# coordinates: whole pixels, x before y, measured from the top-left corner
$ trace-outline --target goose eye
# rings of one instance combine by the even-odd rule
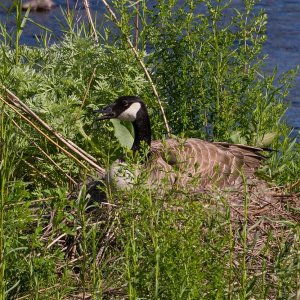
[[[127,107],[129,104],[126,100],[123,100],[122,102],[123,106]]]

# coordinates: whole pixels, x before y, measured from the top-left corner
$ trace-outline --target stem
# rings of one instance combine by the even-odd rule
[[[230,205],[229,208],[228,216],[229,226],[229,279],[228,296],[228,300],[232,300],[233,288],[233,267],[234,269],[233,260],[234,244],[233,237],[233,233],[231,220],[231,216]]]
[[[76,119],[78,120],[80,116],[80,114],[85,104],[90,88],[92,81],[94,78],[96,74],[96,68],[94,68],[91,76],[89,80],[88,85],[85,91],[84,97],[81,104],[80,108],[77,114],[77,118]]]
[[[85,168],[87,168],[81,161],[68,151],[61,146],[47,135],[32,122],[27,118],[23,115],[19,113],[15,107],[20,109],[27,114],[28,114],[36,121],[45,129],[54,136],[69,149],[74,153],[75,153],[82,159],[98,171],[101,175],[105,175],[105,170],[97,164],[97,160],[82,149],[71,141],[67,139],[57,132],[41,119],[31,110],[16,96],[12,92],[5,88],[4,89],[8,94],[8,98],[6,101],[2,96],[0,99],[5,103],[12,109],[23,119],[33,127],[53,144],[60,149],[67,155],[73,159],[78,163]]]
[[[4,216],[5,196],[6,176],[6,171],[7,165],[6,167],[7,157],[7,153],[3,145],[3,152],[1,148],[0,151],[1,149],[0,158],[1,158],[0,163],[1,161],[0,170],[0,204],[0,298],[1,300],[5,298],[5,281],[4,274],[5,270],[4,251],[4,235],[3,231],[4,227]],[[6,128],[4,128],[3,114],[1,114],[0,125],[0,138],[4,140],[5,136]],[[1,145],[0,143],[0,147],[2,148]]]
[[[74,160],[83,167],[87,169],[87,168],[82,162],[69,152],[66,150],[51,138],[48,136],[32,122],[30,120],[20,113],[10,104],[2,98],[0,97],[1,100],[5,103],[16,113],[30,125],[35,129],[50,142],[57,147],[62,151],[68,156]]]
[[[90,11],[89,6],[88,0],[83,0],[83,2],[85,9],[88,19],[89,22],[91,26],[94,38],[95,38],[96,42],[98,42],[98,38],[97,34],[92,18]]]
[[[139,28],[139,3],[136,3],[136,25],[135,40],[135,45],[137,51],[138,49],[138,44]]]
[[[129,37],[122,31],[122,27],[115,14],[108,3],[107,4],[106,0],[102,0],[113,20],[124,36],[131,49],[139,63],[143,70],[151,86],[158,103],[163,119],[164,124],[167,132],[167,135],[170,136],[170,131],[169,127],[163,107],[161,102],[160,97],[155,86],[150,74],[147,69],[145,65],[139,55],[136,49],[132,43]]]
[[[78,183],[60,167],[37,143],[30,139],[28,135],[26,133],[13,119],[12,122],[16,128],[20,130],[25,137],[27,137],[31,144],[33,144],[54,166],[59,170],[75,185]],[[8,116],[6,112],[5,114]]]
[[[247,255],[247,237],[248,229],[247,231],[248,219],[248,215],[249,195],[248,186],[246,182],[246,178],[245,178],[244,174],[241,174],[243,178],[243,182],[245,191],[244,212],[244,221],[242,235],[243,247],[242,268],[243,273],[242,274],[242,292],[241,299],[246,299],[247,297],[247,261],[246,263]]]

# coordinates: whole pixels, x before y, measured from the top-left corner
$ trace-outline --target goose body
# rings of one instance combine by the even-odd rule
[[[223,187],[239,185],[243,183],[245,178],[248,181],[255,177],[255,172],[260,166],[264,157],[260,152],[264,149],[239,144],[219,143],[210,142],[195,138],[181,139],[172,138],[161,141],[151,141],[151,128],[148,113],[145,105],[142,100],[134,96],[124,96],[117,99],[116,102],[103,109],[96,111],[101,113],[99,120],[115,118],[125,121],[130,121],[133,125],[135,135],[132,150],[137,153],[140,153],[141,158],[135,167],[130,169],[126,168],[126,162],[123,158],[113,163],[109,172],[109,181],[114,183],[117,189],[126,189],[131,188],[138,177],[145,175],[147,183],[151,186],[159,186],[163,184],[173,188],[178,188],[195,191],[214,186]],[[143,144],[146,144],[146,153]]]

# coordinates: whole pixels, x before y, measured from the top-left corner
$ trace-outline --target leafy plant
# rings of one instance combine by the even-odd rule
[[[89,176],[97,173],[82,167],[45,138],[32,124],[3,104],[0,119],[0,200],[0,297],[10,299],[19,297],[53,299],[63,299],[90,296],[96,298],[202,299],[267,298],[287,299],[294,296],[299,287],[299,213],[297,195],[286,195],[275,202],[261,203],[259,187],[254,192],[257,202],[250,197],[251,191],[246,188],[239,196],[237,206],[232,206],[232,195],[215,193],[192,195],[177,191],[156,194],[142,184],[128,193],[114,193],[100,183],[100,188],[106,192],[106,202],[94,203],[89,199]],[[34,48],[18,45],[23,25],[30,20],[28,12],[23,16],[18,12],[18,35],[10,35],[1,23],[0,82],[9,88],[41,118],[54,129],[98,159],[100,165],[108,167],[132,141],[132,129],[119,121],[95,123],[94,109],[110,103],[118,96],[128,94],[138,95],[145,100],[151,116],[154,138],[163,138],[166,132],[159,108],[151,91],[151,86],[128,44],[129,37],[150,74],[162,98],[173,134],[186,137],[196,137],[270,147],[274,149],[265,170],[265,177],[283,185],[290,184],[290,191],[298,187],[300,170],[299,143],[290,137],[291,130],[282,119],[287,106],[284,101],[291,86],[295,70],[278,76],[276,69],[271,75],[262,74],[263,66],[268,60],[260,54],[265,38],[266,16],[263,11],[253,15],[254,1],[246,0],[242,10],[236,10],[231,1],[189,0],[181,4],[177,1],[158,1],[154,8],[146,1],[115,0],[114,5],[120,26],[115,29],[109,21],[101,27],[102,39],[96,44],[87,25],[72,19],[72,13],[65,13],[68,26],[60,43],[48,44],[48,32],[40,41],[43,46]],[[70,195],[74,182],[82,183],[75,196]],[[6,100],[7,94],[1,85],[1,100]]]

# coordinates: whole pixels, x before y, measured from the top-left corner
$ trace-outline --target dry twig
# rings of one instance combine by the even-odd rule
[[[163,119],[167,133],[168,136],[170,136],[170,130],[166,117],[162,104],[161,100],[154,83],[149,72],[146,67],[139,55],[138,52],[132,43],[129,37],[122,31],[122,27],[115,14],[106,0],[102,0],[106,8],[117,26],[126,39],[126,40],[135,56],[142,68],[151,86],[158,103]]]
[[[94,38],[95,38],[96,42],[98,42],[98,38],[96,30],[92,19],[90,11],[89,6],[88,0],[83,0],[83,2],[85,9],[88,19],[90,25],[92,29]]]
[[[55,146],[58,148],[68,156],[74,160],[80,165],[84,168],[88,169],[87,168],[82,162],[69,152],[66,150],[51,138],[47,135],[31,121],[22,114],[12,105],[3,98],[1,96],[0,99],[1,100],[9,107],[21,118],[27,122],[30,126],[36,130],[50,142]]]
[[[31,139],[30,139],[24,130],[13,120],[12,121],[12,122],[16,128],[17,128],[21,131],[23,135],[27,137],[27,138],[30,142],[31,143],[47,158],[57,169],[61,171],[62,175],[63,174],[75,185],[78,183],[60,167],[45,151],[35,142]]]
[[[83,167],[87,169],[87,167],[78,159],[72,154],[57,143],[47,135],[32,122],[27,118],[16,110],[16,107],[20,109],[34,120],[47,131],[54,136],[65,146],[70,150],[77,155],[84,161],[97,170],[103,177],[106,171],[97,164],[97,160],[78,146],[71,141],[67,139],[59,133],[57,132],[41,119],[15,95],[11,91],[4,87],[7,94],[7,100],[0,96],[0,99],[5,103],[12,109],[23,119],[28,123],[53,144],[61,150],[68,156],[70,157]]]

